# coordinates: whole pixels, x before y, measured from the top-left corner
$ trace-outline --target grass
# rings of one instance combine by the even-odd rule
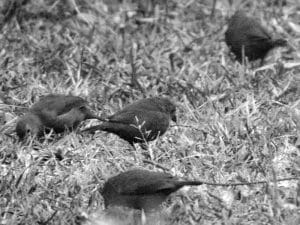
[[[102,213],[103,200],[98,190],[108,177],[133,167],[140,167],[152,170],[160,170],[155,164],[168,168],[171,174],[181,177],[219,183],[246,182],[262,180],[269,181],[292,176],[299,176],[300,156],[296,143],[300,131],[299,74],[299,34],[297,10],[300,6],[297,1],[288,1],[288,5],[282,8],[274,6],[268,7],[260,1],[252,1],[241,6],[261,20],[272,32],[287,37],[294,49],[277,49],[270,54],[264,66],[258,70],[256,66],[243,66],[233,61],[224,42],[226,18],[237,6],[240,1],[235,1],[232,7],[225,1],[217,1],[215,15],[210,18],[211,6],[203,1],[168,1],[168,16],[165,15],[164,4],[154,7],[153,11],[146,11],[146,18],[134,14],[135,5],[126,1],[121,4],[115,1],[78,1],[75,5],[71,2],[38,0],[27,3],[7,23],[3,24],[0,36],[1,121],[0,152],[0,224],[78,224],[83,215],[93,218]],[[13,132],[17,118],[41,96],[50,93],[58,93],[78,95],[88,100],[92,108],[100,115],[110,115],[127,104],[145,96],[169,96],[178,106],[178,125],[173,124],[165,135],[150,145],[149,152],[138,148],[134,152],[126,142],[111,134],[99,133],[93,137],[69,132],[55,141],[23,145],[5,134]],[[293,180],[262,185],[230,187],[221,187],[204,185],[198,188],[185,189],[174,194],[162,208],[164,218],[159,224],[300,224],[299,183]],[[133,70],[141,87],[131,86]],[[81,127],[86,127],[97,122],[88,120]],[[174,64],[172,69],[169,58],[173,52]],[[140,19],[140,26],[135,22],[136,18]],[[79,14],[73,15],[77,9]]]

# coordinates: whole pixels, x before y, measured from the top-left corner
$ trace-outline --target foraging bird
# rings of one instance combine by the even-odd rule
[[[57,133],[61,133],[68,129],[68,130],[72,130],[76,128],[81,122],[87,119],[100,119],[91,112],[87,105],[86,101],[80,97],[68,95],[61,95],[51,94],[46,96],[41,97],[39,102],[35,103],[24,116],[19,119],[16,126],[16,132],[20,139],[24,139],[28,134],[34,135],[39,137],[43,135],[45,131],[52,129]]]
[[[183,181],[178,178],[171,175],[167,173],[158,172],[154,172],[146,170],[140,169],[134,169],[119,174],[119,175],[109,178],[105,184],[103,188],[102,193],[104,199],[104,203],[106,208],[116,206],[120,206],[137,209],[142,209],[147,212],[158,208],[159,205],[166,200],[169,195],[184,186],[191,185],[200,185],[203,183],[200,181]]]
[[[261,64],[263,64],[263,61],[269,51],[275,47],[283,46],[287,46],[287,41],[283,39],[273,39],[264,27],[257,21],[253,18],[249,17],[242,11],[237,11],[231,18],[229,22],[228,28],[225,34],[225,39],[226,43],[231,50],[234,54],[239,62],[242,62],[243,56],[247,57],[249,61],[253,61],[261,58]]]
[[[83,133],[87,131],[93,133],[98,130],[100,130],[116,134],[121,138],[129,142],[132,146],[136,143],[143,143],[151,141],[164,134],[168,128],[171,120],[176,121],[176,107],[168,98],[155,97],[150,98],[142,99],[129,105],[125,107],[121,110],[106,119],[108,120],[99,125],[94,126],[83,130]]]

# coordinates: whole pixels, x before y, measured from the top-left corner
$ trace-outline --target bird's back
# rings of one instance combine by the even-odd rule
[[[135,169],[123,173],[111,179],[110,182],[114,187],[117,187],[117,191],[121,194],[131,195],[132,194],[149,194],[154,193],[166,186],[167,186],[170,181],[174,181],[178,179],[176,178],[175,178],[171,175],[166,173],[156,172],[152,172],[145,170]]]
[[[31,107],[30,111],[36,113],[47,112],[52,114],[56,116],[63,114],[70,111],[71,109],[75,107],[79,107],[88,103],[83,99],[81,97],[75,96],[58,95],[50,94],[52,95],[47,95],[40,98],[40,101],[35,104]]]
[[[153,111],[162,111],[162,105],[160,104],[163,104],[162,100],[163,98],[156,97],[152,97],[150,98],[142,99],[132,103],[124,107],[120,112],[123,112],[135,110]]]

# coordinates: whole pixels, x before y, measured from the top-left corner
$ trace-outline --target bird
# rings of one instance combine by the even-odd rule
[[[230,18],[227,30],[225,33],[225,40],[227,45],[234,54],[239,62],[243,62],[243,56],[247,57],[249,61],[261,60],[261,66],[263,63],[264,59],[270,50],[276,47],[285,46],[287,45],[287,41],[284,39],[274,39],[262,25],[254,18],[247,16],[245,12],[241,10],[239,10]]]
[[[167,173],[161,172],[154,172],[149,170],[139,169],[132,169],[125,172],[119,174],[110,178],[106,181],[104,185],[101,193],[104,199],[105,208],[120,206],[134,209],[143,210],[146,212],[149,212],[157,209],[167,198],[170,194],[176,191],[184,186],[191,185],[200,185],[204,184],[200,181],[185,181],[171,175]]]
[[[176,114],[176,105],[167,98],[159,97],[152,97],[148,98],[142,99],[131,104],[124,107],[124,108],[112,115],[107,118],[106,121],[100,124],[86,129],[81,132],[86,132],[95,133],[95,131],[100,130],[115,134],[130,143],[133,147],[135,143],[140,143],[144,144],[150,141],[154,140],[159,136],[163,135],[167,130],[169,126],[171,120],[175,122],[177,121]]]
[[[72,130],[78,127],[81,122],[88,119],[100,119],[98,116],[94,115],[88,107],[87,101],[82,98],[77,96],[57,94],[49,94],[51,95],[42,96],[39,101],[34,104],[28,111],[26,114],[19,119],[16,125],[16,133],[20,140],[22,140],[29,135],[40,137],[46,132],[48,132],[52,129],[57,133],[61,133],[67,130]]]

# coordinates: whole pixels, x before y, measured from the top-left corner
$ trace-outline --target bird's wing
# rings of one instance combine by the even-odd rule
[[[138,186],[137,186],[135,190],[131,192],[131,194],[136,195],[155,194],[155,193],[164,192],[169,193],[175,191],[174,189],[176,189],[176,182],[171,180],[155,180],[157,181],[152,181],[147,184],[142,184]]]
[[[268,45],[268,43],[271,43],[269,42],[273,40],[265,37],[266,36],[260,36],[256,35],[252,34],[254,35],[248,35],[247,38],[249,41],[247,41],[245,47],[247,48],[258,47],[256,46],[267,47]]]
[[[152,194],[160,192],[165,190],[174,188],[175,182],[178,179],[168,174],[158,173],[152,173],[150,174],[140,174],[139,177],[135,176],[136,177],[127,177],[125,182],[122,184],[121,193],[119,194],[130,195],[139,195]]]
[[[144,130],[150,131],[150,130],[154,132],[153,134],[157,135],[157,131],[158,132],[164,133],[168,127],[169,125],[170,119],[168,114],[160,112],[154,111],[136,110],[133,110],[129,111],[121,111],[108,118],[108,122],[112,123],[116,123],[130,125],[138,128]]]

